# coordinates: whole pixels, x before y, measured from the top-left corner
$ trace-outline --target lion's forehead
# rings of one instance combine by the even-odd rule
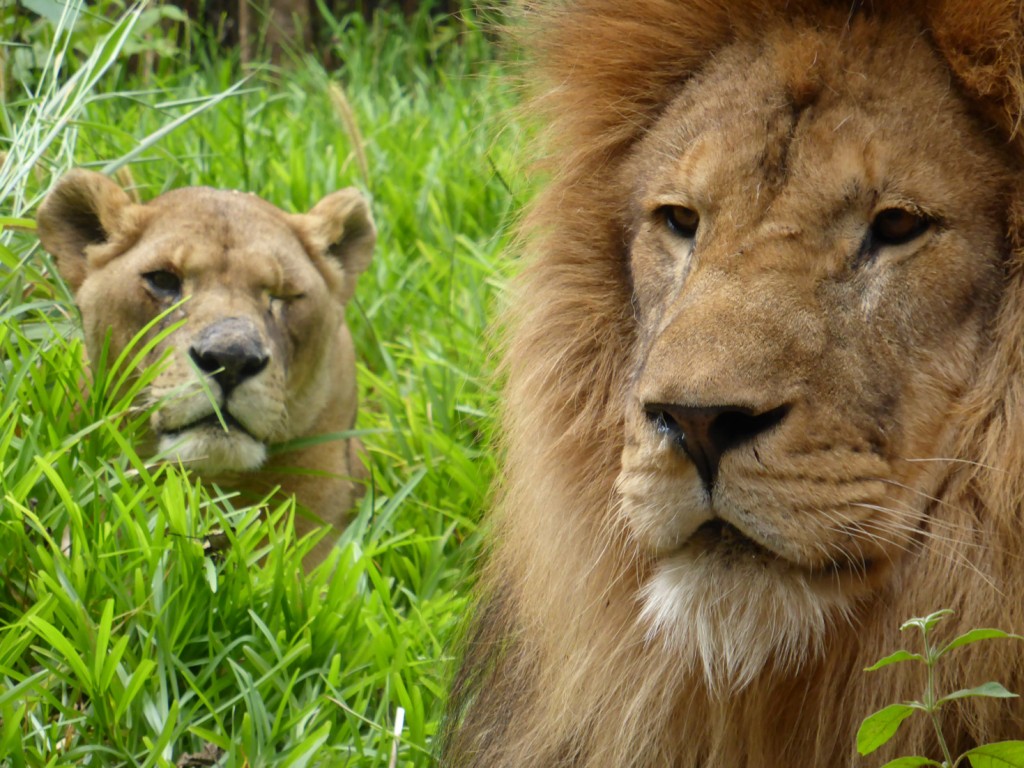
[[[834,219],[844,206],[873,206],[885,195],[893,202],[920,197],[939,209],[930,213],[955,216],[963,202],[995,194],[996,185],[962,184],[967,172],[988,179],[997,176],[1004,159],[993,142],[986,142],[967,106],[952,89],[947,70],[927,44],[918,38],[878,31],[868,49],[848,42],[839,57],[834,51],[841,41],[798,29],[782,29],[763,48],[740,43],[720,53],[709,67],[690,81],[638,149],[640,205],[682,194],[707,210],[726,210],[737,225],[746,225],[771,211],[776,221],[790,214],[793,226]],[[952,142],[965,150],[953,153],[942,150]]]

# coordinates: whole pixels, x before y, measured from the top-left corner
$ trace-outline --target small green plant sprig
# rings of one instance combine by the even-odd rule
[[[981,641],[996,639],[1024,639],[998,629],[979,628],[968,631],[943,646],[936,644],[931,636],[932,629],[953,611],[945,609],[921,618],[912,618],[900,626],[901,631],[914,627],[921,630],[924,653],[897,650],[864,670],[871,672],[896,663],[915,661],[926,666],[926,684],[923,700],[893,704],[866,717],[857,732],[856,743],[859,755],[870,754],[888,742],[895,734],[902,722],[916,711],[923,712],[932,722],[943,757],[942,762],[921,756],[906,756],[888,762],[881,768],[916,768],[920,766],[936,766],[940,768],[956,768],[968,760],[971,768],[1024,768],[1024,741],[1012,740],[981,745],[966,751],[954,759],[942,732],[939,715],[943,707],[951,702],[972,697],[983,697],[1003,699],[1018,697],[997,682],[991,681],[973,688],[961,689],[942,696],[936,689],[936,668],[941,658],[958,648]]]

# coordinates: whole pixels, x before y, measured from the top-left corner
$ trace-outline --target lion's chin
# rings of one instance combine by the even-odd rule
[[[219,426],[202,425],[178,432],[161,434],[159,441],[159,453],[168,460],[179,462],[185,467],[207,475],[216,475],[225,473],[254,471],[260,468],[266,460],[267,452],[266,445],[243,431],[236,429],[225,430]]]
[[[842,577],[804,570],[772,555],[748,540],[728,541],[725,546],[707,547],[698,535],[690,544],[660,559],[641,593],[641,621],[647,628],[647,642],[661,643],[687,667],[704,677],[709,689],[716,695],[727,695],[745,687],[764,670],[793,670],[821,655],[828,626],[837,621],[848,621],[855,598],[845,595],[841,587]]]

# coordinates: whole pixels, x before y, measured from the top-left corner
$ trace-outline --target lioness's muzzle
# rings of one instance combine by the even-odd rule
[[[189,346],[189,354],[200,370],[210,375],[221,386],[225,399],[236,386],[264,370],[271,357],[255,324],[246,318],[230,317],[216,322],[202,330]]]

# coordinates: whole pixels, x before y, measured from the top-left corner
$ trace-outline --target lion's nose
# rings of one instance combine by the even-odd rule
[[[715,483],[720,461],[724,453],[771,429],[782,421],[788,411],[788,406],[783,405],[766,411],[757,412],[750,408],[737,406],[694,407],[661,403],[646,403],[644,410],[650,422],[660,431],[670,436],[685,452],[695,465],[706,489],[710,495]]]
[[[206,327],[190,344],[189,354],[200,370],[210,375],[220,386],[225,397],[239,384],[261,372],[269,363],[269,355],[254,324],[242,318],[228,318]]]

